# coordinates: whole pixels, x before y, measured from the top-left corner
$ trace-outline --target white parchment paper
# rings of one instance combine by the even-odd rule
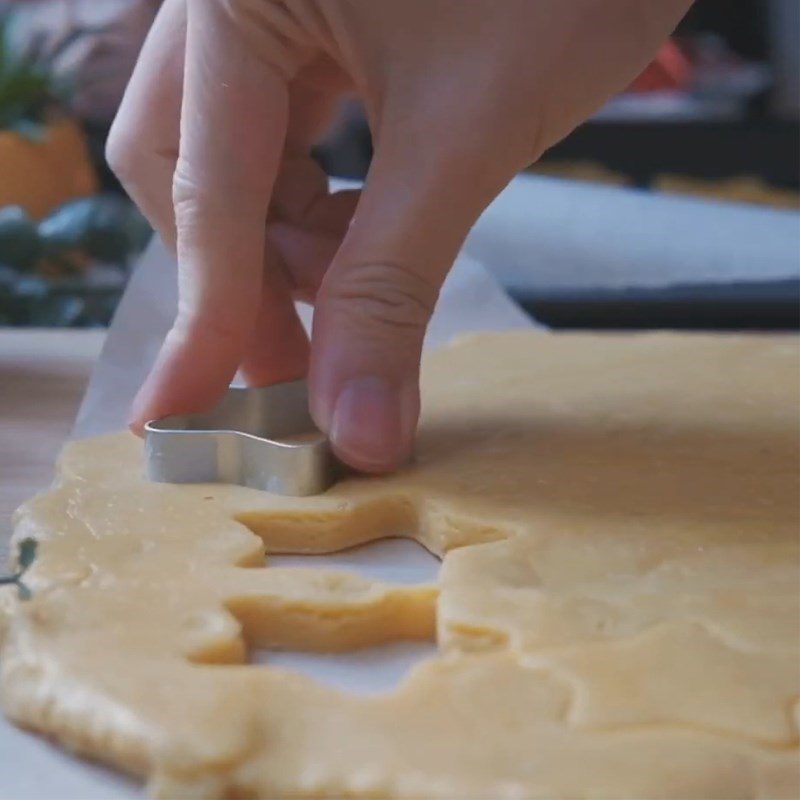
[[[154,240],[140,261],[119,306],[99,360],[94,370],[74,427],[73,436],[79,438],[124,428],[130,402],[155,359],[162,341],[174,318],[177,300],[175,262],[158,240]],[[533,325],[532,321],[508,296],[493,277],[476,261],[462,254],[457,261],[444,286],[426,338],[426,347],[442,344],[460,332],[474,330],[500,330]],[[301,315],[306,325],[310,323],[310,309],[301,306]]]

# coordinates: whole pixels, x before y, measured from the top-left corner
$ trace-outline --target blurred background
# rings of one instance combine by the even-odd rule
[[[160,0],[0,0],[0,326],[107,326],[137,256],[146,245],[151,233],[103,162],[104,141],[139,50]],[[699,0],[644,74],[595,116],[547,153],[531,170],[550,186],[552,178],[574,185],[629,187],[643,203],[652,195],[697,198],[706,203],[758,208],[783,220],[793,213],[800,240],[800,0]],[[797,328],[800,317],[800,254],[782,252],[783,262],[797,259],[794,274],[764,279],[761,269],[744,278],[650,287],[542,290],[523,281],[507,281],[518,300],[542,321],[556,327]],[[346,103],[337,122],[316,153],[330,175],[361,180],[368,169],[371,153],[370,136],[357,102]]]

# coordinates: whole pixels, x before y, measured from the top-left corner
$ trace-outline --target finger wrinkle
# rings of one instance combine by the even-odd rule
[[[438,288],[414,270],[398,263],[383,263],[346,267],[324,282],[325,304],[340,303],[354,317],[368,318],[384,327],[388,326],[396,330],[417,331],[424,328],[432,314],[438,297]]]
[[[292,18],[281,4],[269,2],[252,3],[240,0],[226,0],[222,4],[223,9],[233,24],[239,31],[254,58],[275,72],[279,78],[287,82],[293,79],[302,66],[310,60],[315,49],[303,28]]]

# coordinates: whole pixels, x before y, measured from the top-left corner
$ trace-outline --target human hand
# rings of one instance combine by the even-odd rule
[[[401,0],[166,0],[144,47],[109,138],[108,158],[121,180],[168,245],[177,248],[180,298],[177,319],[131,411],[134,430],[151,418],[200,410],[218,400],[238,368],[255,385],[309,375],[311,413],[341,459],[362,470],[380,472],[396,467],[409,455],[419,412],[419,363],[424,332],[441,286],[468,231],[481,212],[511,178],[638,75],[690,5],[689,0]],[[363,99],[376,151],[362,192],[328,194],[326,177],[310,158],[310,148],[330,119],[339,96],[353,90]],[[311,349],[294,309],[293,297],[316,303]]]

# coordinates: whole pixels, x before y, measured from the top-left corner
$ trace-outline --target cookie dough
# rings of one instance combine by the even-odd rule
[[[388,797],[393,798],[794,798],[800,791],[798,749],[800,562],[799,340],[790,336],[558,335],[527,331],[471,337],[427,357],[423,372],[424,411],[415,463],[391,477],[347,479],[319,498],[289,499],[234,486],[152,484],[142,477],[142,443],[127,433],[72,443],[62,452],[56,484],[17,512],[15,537],[39,539],[38,556],[26,579],[35,597],[22,603],[12,587],[0,591],[0,695],[5,712],[18,723],[56,738],[65,746],[146,778],[153,795],[166,798]],[[346,694],[284,669],[248,663],[248,647],[345,651],[399,639],[436,639],[439,655],[415,667],[395,692],[367,697]],[[271,552],[322,553],[397,534],[414,538],[444,560],[438,586],[390,585],[338,571],[270,566]]]

